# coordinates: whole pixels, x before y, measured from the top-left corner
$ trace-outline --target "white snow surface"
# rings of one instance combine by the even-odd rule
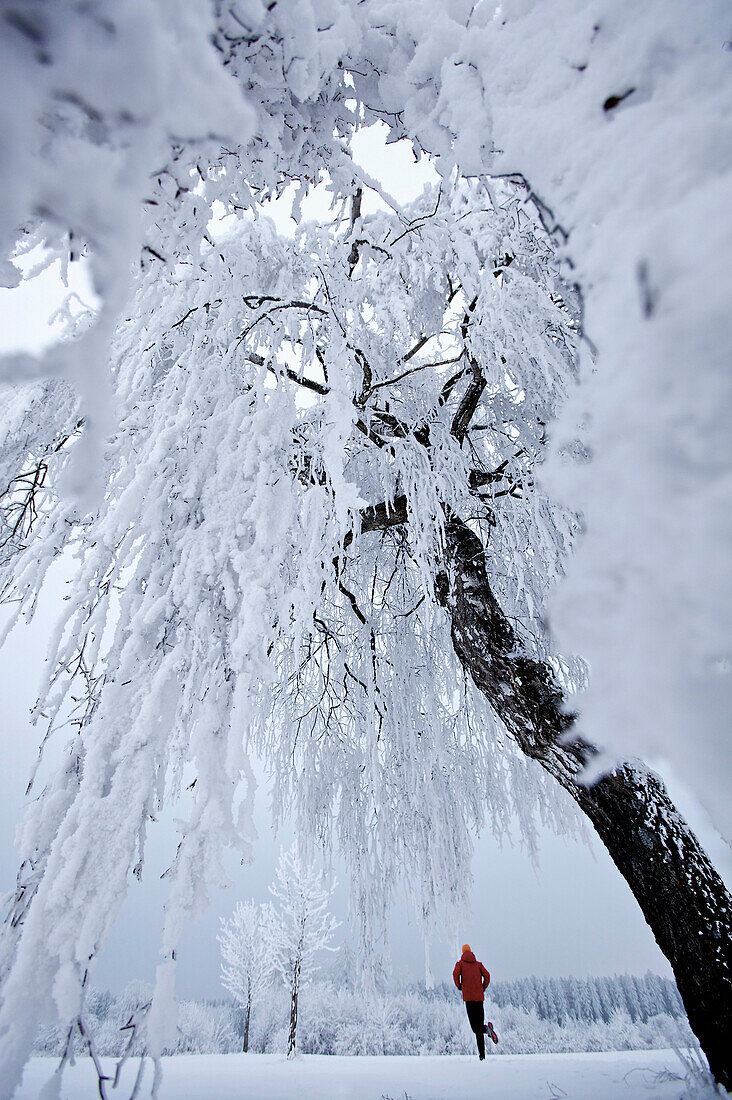
[[[284,1055],[190,1055],[163,1059],[163,1083],[160,1093],[161,1100],[222,1100],[245,1097],[249,1100],[341,1100],[404,1100],[405,1092],[410,1100],[483,1100],[487,1095],[506,1100],[549,1100],[560,1096],[572,1100],[637,1100],[638,1096],[655,1100],[685,1100],[689,1093],[682,1066],[672,1050],[571,1054],[489,1056],[483,1064],[476,1056],[372,1057],[299,1056],[289,1062]],[[89,1100],[98,1095],[96,1079],[90,1059],[81,1059],[66,1072],[61,1100]],[[36,1057],[30,1061],[15,1100],[35,1100],[56,1062]],[[141,1096],[148,1095],[151,1075],[148,1067],[143,1085]],[[132,1082],[136,1061],[119,1087]],[[102,1060],[106,1071],[112,1066],[111,1060]]]

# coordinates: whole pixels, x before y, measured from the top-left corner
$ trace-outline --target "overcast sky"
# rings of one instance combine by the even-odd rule
[[[449,979],[459,943],[468,941],[497,979],[531,974],[581,975],[621,972],[670,972],[628,888],[598,841],[586,843],[543,832],[540,837],[540,866],[536,869],[520,845],[499,847],[489,834],[477,840],[474,864],[473,917],[467,916],[454,944],[438,941],[432,946],[432,967],[436,980]],[[40,735],[29,722],[51,627],[63,597],[64,575],[59,567],[49,585],[34,624],[16,626],[0,655],[0,740],[3,764],[0,805],[0,895],[12,889],[17,866],[12,834],[23,807],[25,787]],[[165,886],[159,879],[175,853],[176,835],[172,821],[164,821],[151,831],[142,883],[133,882],[95,975],[95,985],[119,988],[132,979],[152,980],[158,957]],[[291,832],[274,839],[269,825],[266,784],[262,776],[255,809],[259,838],[254,845],[254,864],[243,867],[233,858],[228,865],[232,888],[213,892],[209,914],[188,932],[180,953],[179,992],[181,996],[219,996],[217,932],[220,916],[229,914],[237,900],[251,897],[264,902],[281,843],[290,843]],[[43,324],[59,294],[58,279],[50,272],[34,287],[21,293],[0,291],[0,347],[37,349],[50,339]],[[416,167],[408,147],[388,149],[374,132],[357,140],[357,157],[399,202],[408,201],[435,177],[426,161]],[[418,979],[424,975],[423,946],[403,911],[395,913],[390,930],[391,952],[395,976]],[[683,789],[675,782],[671,792],[692,822],[728,882],[732,879],[730,852]],[[346,889],[339,884],[332,908],[344,923],[336,938],[348,937]],[[282,202],[272,211],[282,232],[287,228],[287,204]],[[317,217],[324,206],[322,197],[304,205],[305,217]],[[84,280],[77,264],[75,288],[84,294]],[[8,612],[0,608],[0,628]]]

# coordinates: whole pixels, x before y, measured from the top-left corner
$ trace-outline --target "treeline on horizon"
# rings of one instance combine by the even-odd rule
[[[561,1025],[568,1020],[608,1023],[616,1011],[620,1010],[626,1013],[633,1022],[645,1022],[653,1016],[665,1014],[677,1019],[686,1016],[683,1004],[674,980],[649,972],[642,976],[626,974],[579,979],[574,977],[538,977],[534,975],[518,979],[491,981],[486,1000],[500,1008],[514,1007],[534,1012],[540,1020],[549,1020]],[[453,999],[453,988],[446,983],[440,983],[430,994]]]
[[[501,1042],[491,1053],[502,1054],[645,1049],[695,1045],[675,982],[650,972],[641,977],[626,974],[609,977],[567,978],[530,977],[491,982],[486,1001],[487,1017],[493,1019]],[[298,1044],[300,1053],[334,1055],[449,1055],[474,1053],[474,1044],[457,989],[444,982],[429,990],[418,984],[367,993],[345,980],[336,963],[302,992]],[[123,1056],[129,1042],[132,1055],[143,1054],[144,1015],[153,987],[134,981],[121,993],[90,990],[84,1024],[98,1055]],[[222,1054],[242,1051],[244,1012],[234,1001],[223,999],[181,1002],[177,1025],[177,1041],[166,1051],[170,1054]],[[274,985],[254,1004],[249,1046],[251,1053],[277,1053],[286,1050],[288,1011],[287,990]],[[58,1028],[50,1024],[42,1027],[35,1050],[36,1054],[60,1055],[68,1036]],[[76,1034],[71,1041],[81,1055],[88,1052]]]

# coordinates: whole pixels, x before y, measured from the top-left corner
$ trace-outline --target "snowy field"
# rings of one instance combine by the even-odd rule
[[[405,1100],[405,1092],[410,1100],[535,1100],[606,1100],[651,1098],[655,1100],[682,1100],[688,1093],[681,1077],[684,1071],[672,1050],[609,1053],[493,1056],[482,1063],[475,1057],[366,1057],[302,1056],[289,1063],[283,1055],[190,1055],[164,1059],[164,1081],[160,1100],[364,1100]],[[61,1100],[91,1100],[98,1095],[96,1079],[88,1059],[80,1059],[75,1067],[68,1069]],[[33,1058],[15,1100],[35,1100],[56,1063],[48,1058]],[[143,1088],[142,1095],[149,1095],[150,1069],[146,1069],[148,1089]],[[113,1095],[128,1095],[121,1086]]]

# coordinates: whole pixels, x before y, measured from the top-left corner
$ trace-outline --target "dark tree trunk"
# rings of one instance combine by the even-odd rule
[[[251,1014],[251,992],[249,992],[246,1008],[243,1044],[243,1052],[248,1053]]]
[[[625,764],[589,788],[577,780],[577,774],[594,753],[593,747],[571,733],[574,717],[563,710],[563,696],[549,667],[529,657],[497,602],[488,581],[482,542],[459,518],[450,515],[446,528],[446,572],[439,577],[437,597],[451,615],[453,644],[460,661],[522,749],[560,782],[588,817],[632,890],[660,947],[670,963],[692,1027],[706,1055],[716,1080],[729,1089],[732,1083],[732,899],[701,846],[671,802],[660,779],[639,764]]]
[[[295,966],[291,988],[291,1006],[290,1023],[287,1058],[294,1056],[296,1049],[296,1036],[298,1008],[300,973],[300,961],[298,956]]]

